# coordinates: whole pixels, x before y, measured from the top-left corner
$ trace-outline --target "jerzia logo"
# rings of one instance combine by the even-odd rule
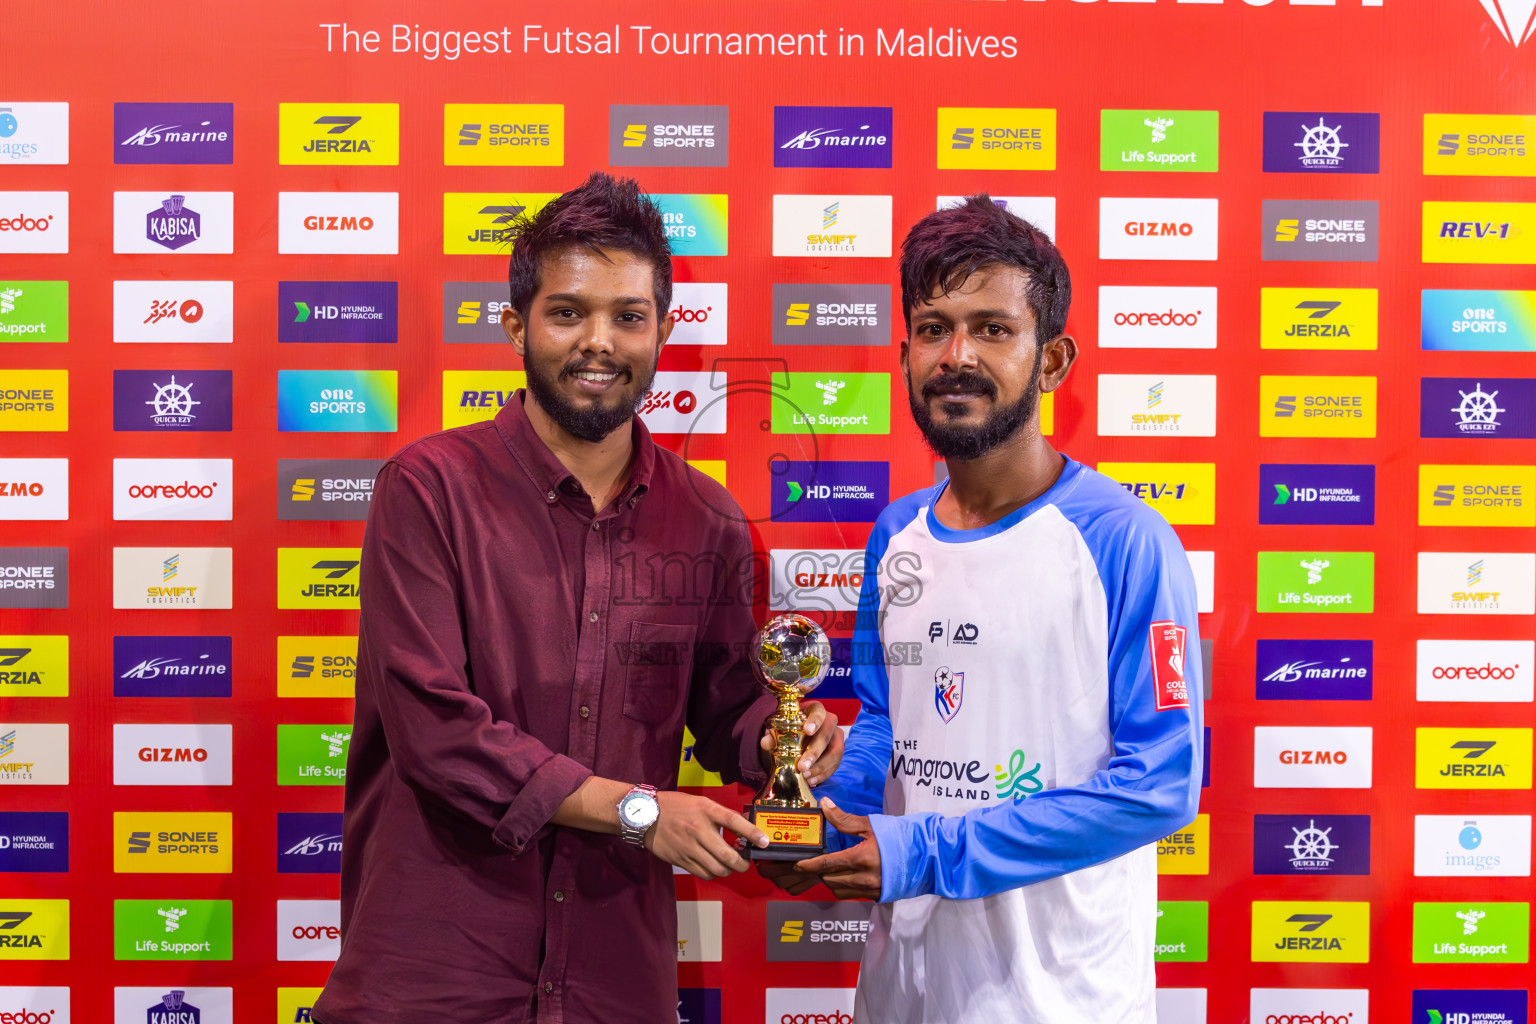
[[[394,165],[399,163],[399,108],[397,104],[379,103],[317,104],[311,103],[279,103],[279,163],[283,165],[304,164]]]
[[[447,254],[504,256],[512,236],[513,223],[520,217],[533,215],[556,195],[551,193],[445,193],[443,197],[443,252]]]
[[[1469,729],[1426,727],[1416,730],[1416,788],[1501,789],[1530,789],[1532,785],[1532,730],[1513,728],[1485,728]]]
[[[1255,901],[1252,906],[1252,938],[1251,959],[1255,962],[1310,962],[1369,963],[1369,927],[1370,905],[1364,902],[1332,902],[1298,903]]]
[[[279,608],[357,608],[360,593],[359,576],[359,548],[278,548]]]

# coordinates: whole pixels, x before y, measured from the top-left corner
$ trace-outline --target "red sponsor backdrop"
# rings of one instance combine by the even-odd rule
[[[4,455],[70,458],[73,494],[68,523],[5,523],[6,545],[67,545],[71,554],[70,609],[4,613],[7,633],[70,634],[74,672],[67,699],[6,699],[3,719],[71,724],[71,785],[4,789],[5,809],[69,811],[73,840],[70,873],[0,875],[0,896],[70,899],[74,948],[69,962],[0,962],[0,984],[71,985],[76,1021],[109,1020],[113,986],[233,985],[239,1024],[272,1020],[277,986],[322,984],[329,965],[275,961],[275,900],[336,897],[335,876],[275,873],[275,812],[339,810],[341,789],[276,786],[275,723],[347,721],[350,701],[277,699],[274,637],[352,632],[356,613],[278,611],[274,552],[281,546],[357,546],[363,524],[276,521],[277,458],[383,456],[440,426],[442,371],[518,367],[510,348],[441,342],[441,282],[502,278],[503,259],[442,255],[443,192],[560,192],[607,163],[609,103],[726,104],[731,115],[729,167],[633,169],[650,192],[729,194],[729,257],[678,257],[679,280],[728,282],[732,310],[727,348],[668,348],[662,369],[706,369],[717,356],[782,358],[796,371],[896,371],[896,347],[772,346],[773,282],[895,282],[895,260],[771,257],[773,193],[892,194],[896,239],[944,193],[1056,196],[1059,242],[1078,284],[1071,320],[1083,357],[1057,400],[1054,442],[1081,461],[1215,462],[1216,525],[1178,527],[1188,549],[1216,551],[1215,613],[1201,617],[1201,635],[1214,639],[1211,784],[1201,805],[1213,822],[1211,874],[1162,879],[1163,898],[1210,901],[1210,962],[1161,966],[1160,985],[1209,989],[1210,1021],[1245,1021],[1250,986],[1370,988],[1376,1020],[1406,1020],[1413,987],[1525,988],[1528,966],[1413,966],[1411,907],[1416,900],[1531,900],[1530,879],[1414,878],[1413,814],[1529,811],[1529,793],[1417,791],[1412,784],[1415,724],[1531,724],[1531,705],[1422,706],[1413,700],[1414,638],[1528,637],[1529,620],[1415,614],[1415,551],[1530,551],[1532,530],[1417,527],[1415,493],[1418,463],[1531,463],[1529,442],[1418,439],[1419,377],[1530,374],[1527,355],[1422,353],[1417,342],[1419,289],[1529,287],[1526,269],[1422,265],[1417,241],[1421,201],[1531,198],[1524,178],[1423,177],[1419,150],[1425,112],[1528,113],[1535,46],[1511,47],[1474,0],[1341,0],[1335,5],[1153,2],[779,3],[733,8],[684,0],[666,4],[304,4],[13,4],[4,17],[0,97],[70,103],[70,164],[0,167],[0,190],[69,190],[73,226],[69,255],[0,255],[0,277],[71,282],[71,342],[0,347],[0,367],[70,369],[70,431],[3,435]],[[766,965],[763,903],[773,890],[752,875],[725,883],[678,880],[679,897],[724,902],[724,960],[680,967],[680,984],[721,988],[726,1022],[762,1020],[765,986],[852,986],[855,964]],[[112,457],[233,457],[238,497],[232,522],[128,523],[110,518]],[[113,368],[232,368],[237,416],[233,433],[165,436],[112,432]],[[110,761],[113,722],[234,722],[234,787],[114,789]],[[234,345],[113,345],[110,315],[114,279],[234,279]],[[236,597],[232,611],[112,611],[111,548],[171,544],[233,547]],[[113,699],[110,665],[114,634],[232,634],[236,673],[230,700]],[[233,256],[114,256],[110,229],[114,190],[234,191]],[[397,345],[278,345],[278,280],[398,280],[402,321]],[[1219,346],[1212,351],[1100,350],[1095,341],[1099,284],[1219,287]],[[1099,196],[1209,196],[1220,199],[1219,262],[1098,261]],[[396,369],[401,387],[397,434],[280,434],[276,414],[278,369]],[[1372,725],[1376,779],[1372,790],[1255,790],[1251,784],[1254,725]],[[398,191],[401,219],[399,256],[279,256],[278,191]],[[1213,438],[1098,438],[1094,378],[1100,372],[1217,374],[1218,430]],[[1381,348],[1362,352],[1259,351],[1259,287],[1326,285],[1379,288]],[[111,951],[113,898],[232,898],[236,955],[230,963],[115,962]],[[1369,616],[1254,614],[1256,550],[1364,550],[1376,552],[1376,612]],[[278,102],[398,102],[402,153],[398,167],[279,166]],[[1372,702],[1257,703],[1253,692],[1256,638],[1355,637],[1375,640],[1376,688]],[[114,875],[113,810],[232,810],[235,867],[232,875]],[[236,157],[231,166],[115,166],[114,101],[233,101]],[[1370,901],[1371,962],[1359,965],[1250,964],[1249,905],[1254,899]],[[1149,107],[1220,111],[1220,173],[1111,173],[1098,169],[1099,110]],[[566,159],[561,167],[444,167],[444,102],[563,103]],[[1382,407],[1375,439],[1259,439],[1259,374],[1375,375]],[[1060,150],[1054,171],[936,170],[937,106],[1055,108]],[[1258,527],[1258,463],[1351,462],[1378,466],[1376,527]],[[1329,878],[1253,877],[1250,853],[1254,813],[1370,813],[1372,874]],[[1381,173],[1337,176],[1261,173],[1264,110],[1372,111],[1381,113]],[[868,105],[894,108],[892,169],[775,169],[774,105]],[[1382,204],[1378,263],[1261,262],[1262,199],[1370,199]],[[636,53],[634,24],[665,31],[828,32],[830,56],[691,57]],[[732,406],[730,433],[693,439],[688,456],[727,460],[729,487],[762,508],[775,441],[748,400]],[[821,437],[821,458],[890,461],[892,496],[930,484],[934,468],[895,387],[891,435]],[[928,31],[1017,37],[1016,58],[876,56],[876,30]],[[509,30],[513,53],[441,57],[389,52],[393,23],[440,30]],[[523,53],[523,26],[598,31],[619,23],[620,55]],[[759,547],[862,547],[867,525],[763,524]],[[380,32],[380,53],[327,51],[326,22]],[[836,56],[838,29],[866,37],[866,57]]]

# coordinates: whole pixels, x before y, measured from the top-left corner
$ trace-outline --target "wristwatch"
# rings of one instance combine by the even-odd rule
[[[636,847],[644,847],[644,836],[659,818],[659,806],[656,796],[656,787],[642,784],[631,789],[617,806],[623,839]]]

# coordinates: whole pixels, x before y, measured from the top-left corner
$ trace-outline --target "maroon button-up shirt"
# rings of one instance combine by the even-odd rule
[[[675,1020],[677,948],[674,881],[669,865],[620,838],[550,825],[557,806],[591,775],[674,789],[685,722],[694,734],[698,761],[734,781],[763,782],[757,742],[773,706],[741,656],[753,634],[750,537],[742,521],[713,512],[738,508],[724,489],[655,444],[637,419],[632,474],[621,496],[600,512],[530,427],[519,391],[494,420],[430,436],[400,451],[378,474],[364,545],[355,724],[346,779],[340,956],[313,1013],[323,1024],[522,1024],[607,1024]]]

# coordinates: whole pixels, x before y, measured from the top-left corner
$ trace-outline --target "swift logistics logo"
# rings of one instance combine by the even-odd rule
[[[1536,640],[1453,640],[1419,639],[1416,643],[1416,700],[1421,701],[1490,702],[1531,702],[1533,698],[1533,666],[1536,662]]]
[[[729,107],[721,105],[647,105],[611,104],[609,110],[608,149],[610,166],[658,166],[725,167],[729,165],[730,131]]]
[[[1215,520],[1215,463],[1111,463],[1097,464],[1097,471],[1117,482],[1127,491],[1157,511],[1170,523],[1188,525],[1213,524]]]
[[[337,254],[394,255],[399,251],[399,194],[395,192],[278,192],[278,254],[326,255]]]
[[[186,786],[232,786],[232,726],[227,724],[194,724],[164,723],[158,724],[114,723],[113,728],[113,785]]]
[[[1428,263],[1523,265],[1536,264],[1536,203],[1506,202],[1456,202],[1424,201],[1422,209],[1422,261]]]
[[[232,637],[208,635],[184,636],[157,636],[113,636],[113,696],[118,697],[168,697],[187,698],[232,696]]]
[[[1422,146],[1424,175],[1505,176],[1536,176],[1536,117],[1525,115],[1428,114],[1424,115]]]
[[[344,785],[352,727],[349,722],[331,725],[315,724],[279,724],[277,735],[277,785]]]
[[[400,144],[399,105],[392,103],[347,103],[279,103],[278,164],[283,165],[399,165]]]
[[[278,521],[365,521],[371,506],[374,480],[385,461],[378,459],[279,459],[278,464]]]
[[[793,461],[778,460],[769,462],[771,520],[778,522],[873,522],[889,501],[889,462]]]
[[[158,900],[114,900],[114,925],[113,930],[114,960],[227,961],[233,958],[232,900],[186,900],[173,898]]]
[[[66,873],[69,869],[69,815],[65,812],[0,812],[0,871],[24,873]]]
[[[540,208],[556,197],[556,193],[450,193],[443,194],[443,253],[450,255],[490,255],[505,258],[510,251],[514,228],[519,218],[537,213]]]
[[[393,281],[279,281],[278,286],[278,342],[283,343],[304,343],[311,342],[396,344],[398,331],[398,283]]]
[[[341,813],[281,813],[277,813],[277,869],[279,873],[319,873],[340,874],[343,843]]]
[[[442,424],[444,430],[494,418],[499,410],[512,398],[517,390],[526,387],[526,372],[519,370],[444,370],[442,385]]]
[[[120,102],[114,104],[114,165],[160,165],[232,164],[234,157],[234,103],[152,103]]]
[[[1527,1004],[1528,994],[1525,989],[1511,990],[1414,990],[1412,998],[1412,1024],[1496,1024],[1527,1024]],[[1496,4],[1501,0],[1484,0],[1485,6]]]
[[[1257,555],[1257,592],[1256,609],[1260,612],[1324,612],[1369,613],[1374,610],[1374,552],[1259,551]]]
[[[888,284],[801,284],[775,283],[772,287],[772,343],[776,345],[848,345],[881,346],[890,345],[895,327],[892,317],[892,290]]]
[[[1532,789],[1532,730],[1527,728],[1460,727],[1421,727],[1416,730],[1415,789]]]
[[[1415,815],[1414,876],[1419,877],[1525,877],[1530,876],[1532,823],[1531,815]]]
[[[1052,170],[1056,168],[1058,138],[1056,110],[1051,108],[973,108],[939,107],[937,111],[936,140],[937,146],[936,164],[939,169],[992,170]]]
[[[113,370],[113,431],[228,431],[232,429],[233,382],[230,370]]]
[[[787,391],[773,403],[771,419],[772,431],[777,434],[888,434],[890,430],[890,399],[891,377],[885,373],[825,373],[789,372]]]
[[[67,724],[43,723],[0,723],[0,785],[69,785],[69,728]]]
[[[1215,349],[1217,342],[1217,287],[1159,287],[1102,285],[1099,289],[1099,345],[1103,348]]]
[[[113,343],[233,343],[234,291],[233,281],[156,280],[118,280],[113,282]]]
[[[330,697],[350,699],[354,697],[358,647],[357,636],[278,636],[277,641],[277,692],[279,697],[320,698]]]
[[[1536,466],[1448,465],[1420,465],[1418,477],[1418,524],[1432,526],[1536,526],[1536,506],[1531,499],[1536,487]]]
[[[651,194],[660,211],[673,256],[728,256],[728,194]]]
[[[229,459],[113,459],[113,520],[120,521],[226,521],[233,519],[233,461]]]
[[[28,899],[8,898],[0,900],[0,962],[15,960],[68,960],[70,956],[70,901],[63,899]]]
[[[0,458],[0,521],[56,521],[69,519],[69,460],[65,458]]]
[[[1261,288],[1260,348],[1286,350],[1375,350],[1378,346],[1378,290],[1368,288],[1266,288]]]
[[[806,195],[774,194],[773,199],[773,255],[787,257],[890,257],[892,250],[892,197],[887,195]]]
[[[495,282],[444,282],[442,306],[442,338],[445,343],[490,343],[506,345],[508,340],[501,326],[501,312],[511,307],[507,281]]]
[[[1100,147],[1100,167],[1102,171],[1163,171],[1216,172],[1219,168],[1219,112],[1212,110],[1126,110],[1102,109],[1101,114]]]
[[[69,104],[65,102],[17,102],[0,100],[0,164],[64,165],[69,163]]]
[[[1176,260],[1213,261],[1218,258],[1218,223],[1219,201],[1214,198],[1147,198],[1101,197],[1099,213],[1099,258],[1103,260]]]
[[[1098,436],[1133,436],[1148,435],[1208,437],[1216,434],[1216,379],[1215,375],[1139,374],[1101,374],[1098,378]]]
[[[0,280],[0,342],[63,343],[69,341],[69,281]]]
[[[69,253],[69,193],[65,191],[0,191],[0,253]]]
[[[277,552],[278,597],[277,606],[281,609],[358,609],[360,588],[359,582],[360,548],[279,548]]]
[[[1370,904],[1366,902],[1297,902],[1255,901],[1252,905],[1251,962],[1348,963],[1368,963],[1370,958]]]
[[[1508,553],[1486,553],[1418,552],[1418,613],[1423,614],[1502,614],[1525,615],[1536,614],[1536,554],[1526,552]]]
[[[1209,903],[1202,901],[1158,901],[1154,953],[1155,962],[1207,962],[1209,947]]]
[[[1260,523],[1266,525],[1373,525],[1375,517],[1375,465],[1319,464],[1261,464],[1259,468],[1258,506]]]
[[[1415,903],[1413,907],[1413,963],[1529,963],[1530,904],[1526,903],[1494,902]]]
[[[872,904],[855,902],[768,901],[766,920],[767,962],[859,962],[863,955],[869,930]]]
[[[65,635],[0,635],[0,697],[67,697],[69,690],[70,647],[69,637]]]
[[[186,873],[229,874],[232,870],[232,814],[225,812],[158,811],[154,812],[113,812],[113,860],[115,873]]]
[[[398,375],[396,371],[374,370],[278,370],[278,430],[286,432],[393,432],[398,429]]]
[[[1293,112],[1266,112],[1263,116],[1263,171],[1267,173],[1285,172],[1379,174],[1380,133],[1380,117],[1379,113]]]
[[[1254,875],[1370,875],[1370,815],[1261,815],[1254,815],[1253,870]]]
[[[890,168],[892,164],[892,107],[775,106],[774,111],[774,166],[798,168]]]
[[[1377,262],[1380,234],[1379,203],[1375,201],[1266,200],[1263,204],[1262,260],[1270,261]]]
[[[1162,838],[1156,843],[1157,874],[1162,875],[1208,875],[1209,870],[1211,846],[1210,839],[1210,814],[1201,813],[1185,828]]]
[[[1254,788],[1336,788],[1369,789],[1372,783],[1373,737],[1372,727],[1260,727],[1254,729]]]
[[[1259,639],[1257,643],[1256,676],[1256,698],[1262,700],[1371,700],[1373,686],[1373,646],[1371,640],[1285,640]]]
[[[190,192],[114,192],[113,252],[121,254],[229,254],[234,251],[233,192]]]
[[[0,547],[0,608],[18,609],[69,608],[69,549],[62,547]]]
[[[1432,351],[1536,351],[1536,291],[1448,290],[1424,289],[1421,294],[1421,348]]]
[[[444,105],[443,148],[444,164],[448,166],[562,166],[564,162],[565,134],[564,107],[560,104],[449,104]]]
[[[213,548],[167,547],[113,547],[113,607],[119,609],[196,610],[232,608],[233,580],[232,548],[227,547]]]
[[[1260,437],[1342,437],[1371,438],[1376,436],[1377,403],[1377,379],[1373,377],[1260,376]]]

